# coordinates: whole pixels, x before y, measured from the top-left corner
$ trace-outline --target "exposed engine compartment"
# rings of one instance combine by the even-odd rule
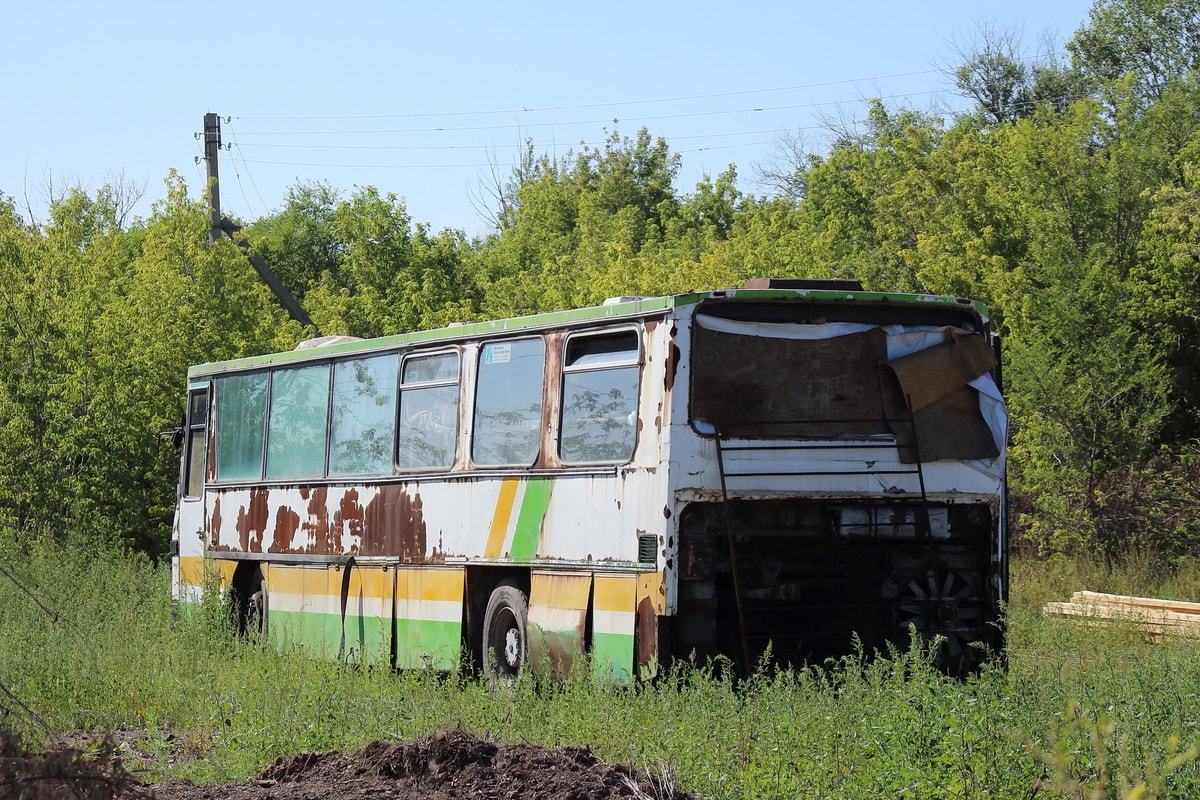
[[[989,506],[977,503],[953,505],[877,504],[791,500],[694,502],[687,507],[680,521],[679,610],[672,636],[673,656],[706,658],[721,653],[755,664],[770,648],[771,658],[781,664],[818,663],[853,652],[859,641],[866,652],[908,647],[912,627],[927,640],[940,639],[936,660],[947,670],[969,669],[986,655],[974,642],[996,650],[1001,644],[996,618],[989,545],[994,520]]]

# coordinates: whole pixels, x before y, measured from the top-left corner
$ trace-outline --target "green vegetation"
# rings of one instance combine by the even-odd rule
[[[1040,615],[1041,602],[1084,588],[1125,591],[1138,587],[1193,596],[1200,583],[1200,569],[1193,565],[1147,587],[1147,566],[1136,561],[1115,572],[1067,558],[1017,564],[1008,670],[992,665],[965,682],[948,679],[929,666],[918,648],[797,671],[762,672],[737,685],[707,665],[684,667],[650,686],[620,687],[597,682],[582,669],[568,681],[494,689],[468,676],[392,671],[369,664],[346,666],[264,648],[233,636],[215,597],[193,614],[172,619],[167,570],[138,555],[90,553],[31,538],[0,547],[0,565],[15,581],[0,576],[0,683],[16,696],[0,697],[7,723],[35,742],[58,732],[146,730],[142,748],[157,755],[153,777],[225,783],[254,776],[280,755],[335,749],[351,752],[376,739],[419,738],[453,726],[507,743],[586,744],[606,760],[673,769],[683,790],[704,797],[1029,797],[1194,796],[1200,791],[1200,644],[1192,640],[1150,644],[1132,628],[1096,628]]]
[[[859,277],[868,288],[969,296],[987,302],[1006,341],[1003,365],[1011,416],[1011,504],[1020,552],[1009,619],[1009,670],[988,669],[967,682],[948,681],[929,668],[916,649],[794,673],[764,673],[737,687],[700,664],[651,686],[623,689],[581,680],[498,693],[464,678],[314,663],[299,653],[265,651],[230,638],[216,600],[186,618],[172,619],[164,566],[178,466],[176,451],[158,435],[179,419],[187,365],[289,348],[309,333],[289,321],[233,243],[207,243],[207,213],[173,174],[149,217],[128,222],[120,190],[68,193],[39,225],[24,219],[0,191],[0,567],[0,663],[1,705],[28,735],[129,726],[150,730],[163,750],[207,758],[185,761],[173,773],[207,781],[249,775],[285,751],[355,747],[373,737],[418,736],[452,725],[513,740],[589,744],[606,759],[673,766],[686,790],[710,797],[1200,796],[1200,651],[1193,642],[1145,643],[1136,632],[1042,618],[1040,604],[1083,588],[1200,599],[1200,236],[1200,0],[1099,0],[1067,46],[1068,60],[1023,61],[1006,36],[987,37],[954,73],[958,88],[978,106],[952,119],[871,102],[868,121],[820,154],[801,154],[764,175],[777,192],[757,197],[737,190],[735,166],[683,193],[674,188],[679,158],[646,130],[554,159],[529,147],[509,177],[494,186],[494,229],[479,239],[414,223],[402,201],[365,186],[347,197],[326,184],[297,185],[276,214],[246,224],[247,237],[301,300],[323,333],[368,335],[596,303],[609,296],[737,286],[753,276]]]

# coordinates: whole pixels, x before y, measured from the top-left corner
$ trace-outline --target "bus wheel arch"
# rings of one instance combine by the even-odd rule
[[[232,608],[238,633],[251,638],[260,639],[265,637],[267,630],[269,598],[264,570],[261,565],[251,562],[243,562],[236,568],[232,581]]]
[[[482,621],[480,641],[484,673],[493,680],[508,682],[516,680],[525,669],[528,655],[528,591],[517,584],[514,580],[506,578],[497,583],[490,594]]]

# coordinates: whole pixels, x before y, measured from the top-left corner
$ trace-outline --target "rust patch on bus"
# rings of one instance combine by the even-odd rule
[[[636,622],[637,662],[640,667],[649,667],[657,656],[658,630],[658,618],[651,598],[647,596],[642,598],[638,605],[636,613]]]
[[[344,527],[351,536],[361,538],[364,533],[364,509],[359,500],[357,489],[350,488],[343,496],[335,519],[335,524],[340,523],[339,527]]]
[[[546,334],[545,353],[545,370],[543,380],[543,390],[540,445],[534,467],[538,469],[551,469],[559,466],[556,438],[560,415],[561,403],[559,386],[563,361],[565,335],[560,332]]]
[[[220,495],[216,495],[213,500],[213,511],[209,528],[210,534],[210,546],[216,548],[220,543],[220,534],[222,518],[221,515],[221,499]]]
[[[399,555],[401,563],[426,563],[427,526],[423,516],[422,500],[418,492],[410,495],[405,484],[394,484],[379,487],[379,491],[364,510],[363,523],[362,554],[367,555]]]
[[[238,532],[240,548],[244,552],[262,553],[262,539],[266,526],[268,511],[269,490],[265,488],[251,489],[249,508],[240,508],[236,528]]]
[[[216,480],[216,441],[215,436],[211,434],[214,429],[214,420],[210,419],[208,427],[205,432],[207,439],[207,456],[205,470],[205,476],[206,482],[211,483]]]
[[[328,490],[326,486],[318,486],[313,488],[308,498],[308,507],[306,519],[302,526],[308,537],[308,542],[305,549],[312,553],[333,553],[330,533],[331,527],[326,503]]]
[[[354,539],[349,549],[350,554],[366,553],[365,549],[361,544],[364,538],[365,521],[365,509],[359,501],[359,495],[356,489],[351,488],[344,493],[334,518],[332,529],[338,532],[346,531]],[[331,534],[326,543],[325,552],[334,553],[340,550],[340,542]]]
[[[677,331],[677,327],[672,327],[670,334],[670,354],[666,365],[665,376],[665,390],[669,396],[673,388],[679,364],[681,360],[681,350],[675,342]]]
[[[277,511],[272,543],[269,548],[269,552],[276,553],[289,551],[292,547],[293,539],[300,526],[300,515],[288,507],[282,507]]]

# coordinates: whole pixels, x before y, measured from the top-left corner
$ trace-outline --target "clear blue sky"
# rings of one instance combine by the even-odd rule
[[[143,217],[165,193],[163,179],[175,168],[197,198],[204,183],[198,140],[205,111],[221,114],[227,151],[221,155],[221,194],[224,212],[249,221],[282,207],[287,189],[301,181],[326,181],[348,196],[356,186],[372,185],[403,198],[413,220],[478,234],[487,231],[477,201],[494,165],[507,175],[523,139],[532,138],[538,150],[562,155],[579,144],[600,145],[611,130],[631,137],[643,126],[684,158],[676,189],[689,192],[700,178],[736,164],[741,188],[754,193],[756,166],[769,162],[787,131],[821,151],[827,119],[860,119],[866,97],[886,97],[891,105],[963,107],[939,66],[954,63],[955,44],[968,46],[984,24],[1023,32],[1023,53],[1035,56],[1046,33],[1061,45],[1086,19],[1091,0],[937,0],[922,3],[844,2],[555,2],[267,2],[210,3],[45,1],[8,4],[0,37],[5,126],[0,134],[0,192],[44,220],[48,183],[96,188],[120,175],[146,189],[135,213]]]

